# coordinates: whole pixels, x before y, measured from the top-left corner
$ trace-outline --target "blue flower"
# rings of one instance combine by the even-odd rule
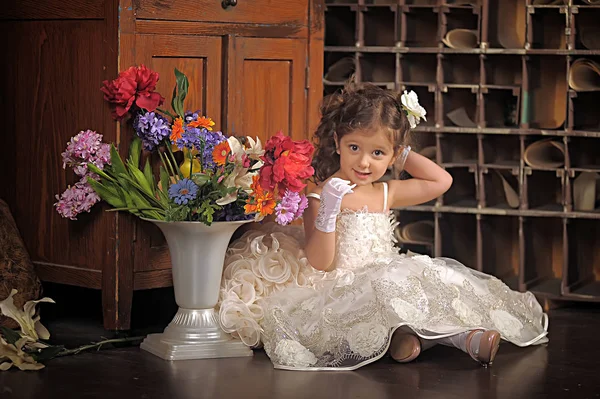
[[[137,135],[142,139],[144,149],[151,151],[156,146],[166,137],[170,136],[171,132],[168,120],[161,115],[154,112],[145,112],[147,113],[137,115],[133,123],[133,125]]]
[[[176,204],[183,205],[196,198],[198,191],[198,187],[192,180],[185,178],[174,184],[171,185],[168,190],[169,196]]]

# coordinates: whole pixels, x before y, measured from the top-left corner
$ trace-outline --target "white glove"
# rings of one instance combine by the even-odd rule
[[[337,215],[340,214],[342,198],[349,193],[353,193],[352,189],[357,185],[349,185],[350,181],[345,180],[338,178],[331,178],[325,185],[321,193],[320,206],[315,223],[315,227],[319,230],[326,233],[330,233],[335,231]]]

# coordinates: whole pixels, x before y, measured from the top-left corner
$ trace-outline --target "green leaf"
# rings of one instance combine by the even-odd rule
[[[114,144],[111,144],[111,169],[113,173],[114,171],[115,176],[119,176],[121,174],[127,174],[127,170]]]
[[[142,143],[141,139],[137,136],[135,136],[132,141],[130,146],[129,153],[129,159],[134,166],[139,167]]]
[[[201,187],[207,183],[209,180],[210,182],[210,178],[208,175],[204,174],[197,173],[192,175],[192,181],[198,185],[200,187]]]
[[[108,188],[101,183],[89,177],[87,179],[88,183],[92,188],[100,197],[102,199],[114,207],[122,207],[126,205],[123,201],[121,197],[113,190]]]
[[[173,90],[173,94],[171,104],[172,109],[173,109],[176,114],[176,115],[181,116],[183,117],[183,113],[181,109],[178,107],[177,92],[177,85],[175,85]]]
[[[175,67],[176,85],[173,91],[173,95],[171,103],[172,108],[179,116],[183,117],[184,113],[184,99],[186,98],[189,88],[189,82],[187,76],[180,71]]]
[[[4,338],[8,344],[15,344],[21,337],[21,336],[17,331],[10,329],[6,327],[0,326],[0,332],[4,337]]]
[[[110,176],[104,171],[100,169],[95,165],[92,163],[88,163],[88,170],[98,175],[103,179],[107,180],[108,181],[115,181],[115,179],[111,176]]]
[[[155,194],[155,182],[154,177],[152,172],[152,168],[149,161],[148,157],[145,164],[143,173],[146,179],[146,180],[150,186],[152,194]]]
[[[121,195],[125,200],[126,206],[127,208],[131,209],[130,212],[137,216],[141,215],[140,214],[139,211],[135,210],[136,207],[133,201],[133,200],[129,194],[129,190],[123,187],[120,187]]]
[[[43,362],[51,359],[55,357],[62,351],[65,349],[64,346],[49,346],[49,347],[42,349],[38,352],[29,353],[37,362]]]
[[[146,177],[142,171],[138,169],[138,167],[132,164],[130,160],[129,162],[128,160],[129,174],[137,185],[142,188],[145,192],[151,196],[153,195],[153,189],[150,184],[147,180]]]
[[[175,72],[177,88],[178,88],[178,93],[177,97],[179,105],[183,111],[184,107],[183,108],[184,103],[184,99],[186,98],[188,92],[189,86],[189,82],[187,76],[176,68],[174,70]],[[181,116],[183,116],[183,112],[182,112]]]

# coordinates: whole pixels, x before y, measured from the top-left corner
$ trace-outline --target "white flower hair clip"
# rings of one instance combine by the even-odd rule
[[[426,111],[419,103],[417,94],[413,91],[408,92],[405,90],[401,97],[401,103],[402,109],[406,112],[408,120],[410,124],[411,128],[415,128],[420,122],[420,118],[426,121],[425,114],[426,116]]]

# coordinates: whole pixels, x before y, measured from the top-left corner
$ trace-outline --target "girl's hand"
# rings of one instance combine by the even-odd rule
[[[322,190],[319,210],[315,222],[316,229],[326,233],[330,233],[335,231],[336,222],[337,216],[340,212],[342,199],[346,194],[353,193],[352,189],[357,185],[349,185],[350,181],[349,181],[333,177],[325,185]]]

